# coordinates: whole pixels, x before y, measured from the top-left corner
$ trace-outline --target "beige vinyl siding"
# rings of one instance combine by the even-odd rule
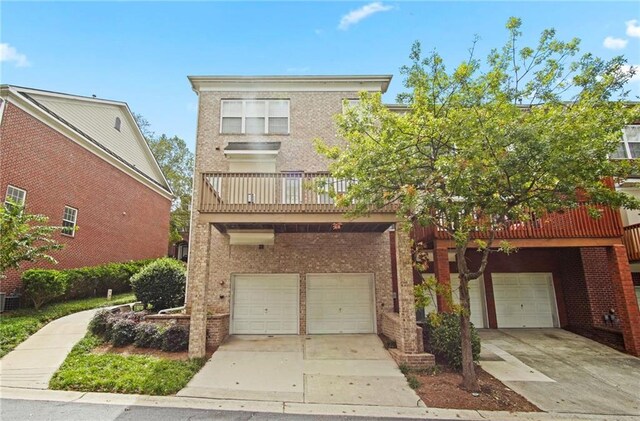
[[[123,105],[95,102],[80,99],[55,97],[29,92],[31,97],[86,134],[160,184],[165,185],[163,178],[144,142],[137,134],[137,130],[129,120],[128,113]],[[120,131],[115,129],[116,118],[120,118],[121,126]]]

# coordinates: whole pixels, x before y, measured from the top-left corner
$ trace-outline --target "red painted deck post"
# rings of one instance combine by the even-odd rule
[[[635,356],[640,356],[640,310],[637,303],[627,255],[624,245],[616,245],[607,248],[607,252],[609,264],[612,274],[612,282],[616,301],[618,305],[619,317],[626,351]]]
[[[438,312],[451,312],[450,304],[451,290],[450,276],[451,278],[448,256],[448,248],[444,247],[439,247],[436,241],[433,252],[434,264],[434,274],[439,285],[444,288],[446,294],[437,294],[437,302]]]

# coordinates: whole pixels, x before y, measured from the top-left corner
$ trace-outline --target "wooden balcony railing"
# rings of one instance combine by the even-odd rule
[[[628,260],[631,262],[640,261],[640,224],[635,224],[628,226],[624,227],[624,231],[623,242],[627,250]]]
[[[346,213],[351,207],[338,207],[330,193],[343,193],[352,181],[333,178],[327,173],[309,173],[301,172],[279,173],[243,173],[209,172],[201,174],[201,186],[198,207],[199,212],[223,213]],[[376,212],[394,213],[396,209],[392,206],[388,206]]]
[[[578,238],[617,238],[622,237],[623,233],[619,211],[608,207],[600,207],[601,216],[593,219],[589,214],[586,206],[581,205],[576,208],[560,213],[550,213],[539,216],[532,214],[528,221],[510,221],[503,224],[502,228],[496,231],[495,240],[532,239],[555,239]],[[426,227],[416,226],[414,230],[414,238],[419,241],[447,240],[451,238],[446,230],[430,226]],[[472,235],[472,239],[486,239],[489,234],[482,232],[477,232]]]

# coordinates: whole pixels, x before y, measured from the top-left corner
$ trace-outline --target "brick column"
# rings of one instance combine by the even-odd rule
[[[627,255],[625,245],[615,245],[607,249],[607,255],[611,272],[612,284],[619,313],[619,317],[626,351],[635,356],[640,356],[640,310],[637,303]]]
[[[448,248],[444,247],[438,247],[437,242],[433,252],[434,264],[434,273],[438,284],[444,288],[450,298],[451,293],[450,276],[450,269],[448,257]],[[450,302],[444,294],[437,294],[437,302],[438,312],[450,312],[451,309],[449,304]]]
[[[210,252],[212,226],[209,224],[198,223],[195,227],[192,227],[191,248],[188,271],[188,308],[190,317],[189,358],[200,358],[205,356],[206,350],[207,308],[206,297],[207,299],[207,285],[209,278],[209,268],[211,259]]]
[[[401,228],[398,228],[395,236],[396,248],[397,276],[398,282],[398,296],[400,327],[400,331],[397,340],[397,346],[400,351],[404,353],[414,353],[418,351],[416,332],[416,315],[413,279],[413,267],[411,255],[411,241],[409,233]]]

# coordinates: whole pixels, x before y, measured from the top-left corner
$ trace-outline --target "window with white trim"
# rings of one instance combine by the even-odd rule
[[[640,125],[628,125],[623,130],[623,138],[618,147],[615,153],[611,154],[611,158],[617,159],[640,158]]]
[[[289,100],[275,99],[271,100],[221,100],[221,127],[220,132],[223,134],[289,134]]]
[[[63,214],[62,223],[62,234],[73,237],[75,236],[77,217],[78,210],[69,206],[65,206]]]
[[[5,203],[5,208],[9,209],[12,204],[17,204],[21,206],[24,206],[26,199],[26,190],[21,189],[11,185],[8,185],[5,198],[4,205]]]

